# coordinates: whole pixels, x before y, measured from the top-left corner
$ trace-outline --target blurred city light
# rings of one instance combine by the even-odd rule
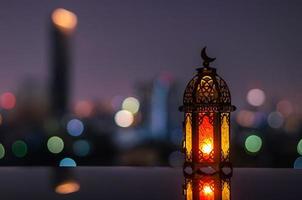
[[[270,127],[273,128],[277,129],[282,127],[283,123],[284,123],[284,119],[281,113],[277,112],[271,112],[268,116],[267,121]]]
[[[69,157],[62,159],[59,164],[60,167],[76,167],[77,165],[75,161],[71,158],[67,158]]]
[[[115,115],[115,121],[118,126],[125,128],[131,126],[132,122],[133,124],[134,118],[131,112],[130,112],[126,110],[122,110],[118,111]]]
[[[257,89],[252,89],[248,91],[247,96],[248,97],[246,97],[249,104],[253,106],[260,106],[264,104],[265,100],[266,99],[265,94],[263,90],[259,89],[255,88]]]
[[[87,156],[90,152],[91,147],[90,146],[89,142],[86,140],[78,140],[73,143],[73,150],[75,155],[82,157]]]
[[[278,102],[277,105],[277,111],[281,113],[284,117],[288,117],[291,113],[292,115],[293,110],[293,106],[292,106],[291,102],[290,102],[286,100],[282,100]]]
[[[294,133],[299,131],[297,130],[299,130],[301,126],[300,119],[299,117],[294,115],[291,115],[286,119],[284,127],[285,131],[289,133]]]
[[[80,187],[79,183],[75,181],[68,181],[64,182],[56,186],[55,191],[56,193],[61,194],[68,194],[73,193],[79,191]]]
[[[245,110],[240,110],[237,115],[236,120],[238,124],[244,127],[252,127],[254,125],[255,121],[255,113],[251,111]]]
[[[63,151],[64,147],[64,142],[60,137],[56,136],[53,136],[49,138],[47,142],[47,146],[48,150],[52,153],[57,154]]]
[[[301,156],[302,154],[302,138],[298,143],[297,147],[297,151]]]
[[[301,156],[297,158],[294,163],[294,169],[302,169],[302,156]]]
[[[5,149],[3,145],[3,144],[0,143],[0,159],[2,159],[5,155]]]
[[[82,121],[78,119],[74,119],[70,120],[67,124],[67,129],[68,133],[72,136],[78,136],[82,134],[84,130],[84,125]]]
[[[6,92],[2,94],[1,97],[1,107],[4,109],[9,110],[14,108],[16,104],[16,98],[14,94],[10,92]]]
[[[80,101],[76,103],[74,113],[75,111],[75,113],[78,117],[82,117],[83,118],[91,116],[91,115],[93,111],[93,106],[92,102],[88,101]]]
[[[251,153],[255,153],[259,152],[262,146],[262,140],[259,136],[255,135],[251,135],[247,137],[245,141],[245,147],[247,151]]]
[[[68,10],[61,8],[57,8],[59,9],[54,10],[52,14],[52,20],[55,25],[60,29],[66,33],[68,33],[72,32],[75,28],[77,24],[77,16],[72,12]]]
[[[138,112],[140,105],[139,100],[133,97],[129,97],[125,99],[122,104],[122,109],[125,110],[126,110],[132,113],[132,114],[136,114]]]
[[[27,153],[27,144],[25,142],[21,140],[18,140],[14,142],[12,146],[12,151],[15,156],[20,158],[25,156]]]

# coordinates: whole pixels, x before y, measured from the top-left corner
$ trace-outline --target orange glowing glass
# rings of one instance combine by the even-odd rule
[[[199,150],[201,153],[200,157],[200,161],[213,161],[214,145],[214,130],[213,126],[210,122],[210,119],[208,115],[204,115],[203,113],[200,113],[200,117],[202,117],[202,121],[199,126]]]
[[[202,180],[201,178],[200,183],[200,188],[201,186],[199,196],[200,196],[200,200],[214,200],[215,194],[215,183],[213,179],[208,179]]]
[[[229,155],[230,142],[229,139],[229,124],[228,119],[229,115],[228,113],[224,113],[222,114],[221,131],[221,141],[222,157],[224,160],[228,159]]]
[[[192,114],[188,113],[187,115],[186,113],[185,126],[185,145],[186,157],[186,161],[192,161],[192,123],[191,118]]]

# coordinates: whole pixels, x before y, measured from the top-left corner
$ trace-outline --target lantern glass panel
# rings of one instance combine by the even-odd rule
[[[213,162],[214,160],[214,128],[212,123],[211,122],[213,117],[213,113],[199,113],[199,125],[198,129],[199,135],[199,147],[200,157],[199,157],[201,162],[205,161],[208,162]]]
[[[205,180],[200,179],[199,192],[199,198],[202,200],[214,200],[215,198],[215,183],[214,179],[210,178],[203,179]]]
[[[223,181],[222,184],[222,200],[230,200],[231,198],[230,187],[230,183],[226,181]]]
[[[188,181],[187,183],[186,190],[186,200],[193,200],[193,190],[192,181]]]
[[[223,160],[224,160],[228,159],[229,155],[230,142],[229,139],[230,139],[229,136],[230,127],[229,126],[229,113],[223,113],[221,116],[221,142],[222,156]]]
[[[192,117],[192,114],[190,113],[186,113],[185,124],[185,145],[186,157],[186,161],[192,161],[192,119],[191,121]]]

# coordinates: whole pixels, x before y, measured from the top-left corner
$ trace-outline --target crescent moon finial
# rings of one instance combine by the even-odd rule
[[[202,49],[201,53],[201,57],[203,60],[203,66],[205,67],[209,67],[209,63],[214,61],[215,59],[216,61],[216,58],[212,58],[207,55],[206,52],[206,46]]]

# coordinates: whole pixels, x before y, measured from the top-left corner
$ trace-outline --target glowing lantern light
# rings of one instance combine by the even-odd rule
[[[229,200],[231,199],[230,184],[230,177],[223,177],[219,175],[214,175],[212,176],[200,176],[188,177],[185,179],[184,190],[185,199],[188,200]]]
[[[134,118],[131,112],[130,112],[126,110],[120,110],[122,111],[118,111],[115,116],[115,121],[118,126],[125,128],[131,126],[132,122],[133,124]]]
[[[224,167],[231,167],[230,158],[230,112],[235,111],[235,106],[231,105],[231,96],[227,84],[221,77],[216,74],[216,69],[209,66],[209,63],[216,59],[206,56],[205,47],[202,51],[201,55],[204,61],[203,64],[204,67],[197,69],[198,73],[188,84],[185,90],[183,100],[183,105],[179,109],[184,112],[184,122],[183,126],[184,130],[183,149],[185,156],[185,160],[184,169],[190,167],[195,172],[204,167],[210,167],[217,171]]]
[[[10,92],[6,92],[2,94],[1,97],[1,107],[7,110],[13,109],[15,107],[16,103],[16,98],[14,94]]]

